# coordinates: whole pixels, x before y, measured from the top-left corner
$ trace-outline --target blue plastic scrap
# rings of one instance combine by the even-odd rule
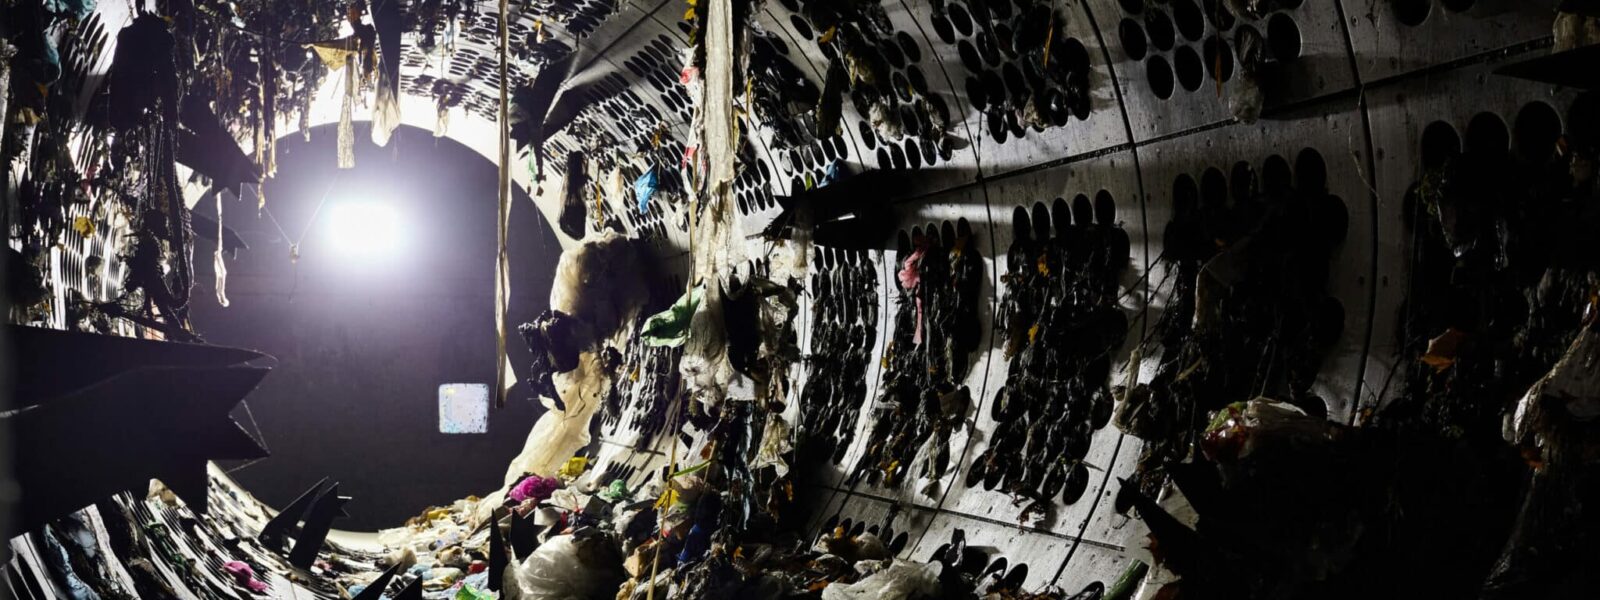
[[[654,194],[658,186],[659,180],[655,167],[653,166],[637,179],[633,185],[638,203],[638,209],[641,214],[647,212],[650,199]]]

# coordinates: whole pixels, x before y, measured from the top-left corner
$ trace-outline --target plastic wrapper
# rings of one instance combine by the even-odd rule
[[[941,567],[938,563],[917,564],[898,562],[853,584],[832,584],[822,590],[822,600],[904,600],[937,594],[940,590],[938,577]]]
[[[1518,403],[1515,412],[1507,420],[1504,432],[1505,438],[1514,444],[1531,449],[1547,448],[1549,432],[1560,422],[1588,422],[1600,415],[1600,331],[1592,324],[1582,330],[1562,357],[1543,378],[1534,384]]]
[[[1234,403],[1218,411],[1205,433],[1201,444],[1205,454],[1212,459],[1224,462],[1248,458],[1252,453],[1276,447],[1317,445],[1329,441],[1332,431],[1327,421],[1309,415],[1294,405],[1263,398],[1258,398],[1248,402]]]
[[[793,450],[791,425],[778,414],[771,414],[767,423],[760,447],[751,465],[752,471],[770,466],[774,468],[777,477],[785,477],[789,471],[789,466],[782,456]]]
[[[607,560],[614,557],[600,551],[596,546],[609,545],[612,541],[601,538],[581,542],[569,534],[552,538],[541,545],[523,561],[508,570],[502,596],[507,600],[578,600],[613,597],[624,576],[619,561]]]

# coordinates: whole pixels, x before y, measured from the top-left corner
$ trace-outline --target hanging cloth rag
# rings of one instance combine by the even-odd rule
[[[225,264],[224,255],[226,244],[221,242],[225,239],[225,229],[222,223],[223,219],[222,193],[215,193],[217,209],[217,241],[214,253],[214,268],[215,280],[214,284],[216,297],[220,306],[226,308],[230,305],[226,292],[227,269]]]
[[[378,83],[372,117],[372,141],[379,146],[385,146],[392,134],[401,125],[401,114],[399,100],[401,37],[404,28],[400,11],[400,3],[392,0],[368,0],[376,34],[378,66]]]
[[[509,267],[508,234],[509,215],[511,208],[511,154],[509,85],[508,66],[509,37],[508,22],[508,0],[499,0],[499,27],[498,68],[500,96],[499,101],[499,160],[497,228],[497,250],[495,268],[496,377],[495,407],[504,407],[506,400],[507,363],[506,316],[509,294]]]

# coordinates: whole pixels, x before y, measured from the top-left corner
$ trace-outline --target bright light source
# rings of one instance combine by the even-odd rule
[[[346,201],[333,204],[329,207],[327,232],[330,244],[341,254],[356,256],[379,256],[393,253],[399,246],[403,232],[399,216],[394,207],[388,204],[374,202]]]

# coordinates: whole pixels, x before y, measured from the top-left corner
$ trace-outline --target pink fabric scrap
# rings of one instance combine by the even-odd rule
[[[531,475],[518,483],[509,491],[508,495],[519,503],[532,500],[536,503],[549,499],[554,492],[561,487],[561,483],[558,479],[542,477],[537,475]]]
[[[224,564],[224,570],[228,573],[233,576],[237,583],[246,587],[253,592],[260,593],[266,592],[268,588],[267,584],[255,578],[253,568],[246,563],[239,561],[229,561]]]
[[[903,267],[898,273],[898,277],[901,287],[915,298],[916,312],[916,327],[913,339],[914,344],[920,345],[922,341],[922,320],[923,310],[921,298],[916,289],[920,282],[920,274],[918,269],[925,254],[925,248],[919,248],[903,261]]]
[[[699,69],[696,67],[691,66],[682,70],[680,77],[680,83],[683,85],[687,85],[693,80],[698,77]]]

